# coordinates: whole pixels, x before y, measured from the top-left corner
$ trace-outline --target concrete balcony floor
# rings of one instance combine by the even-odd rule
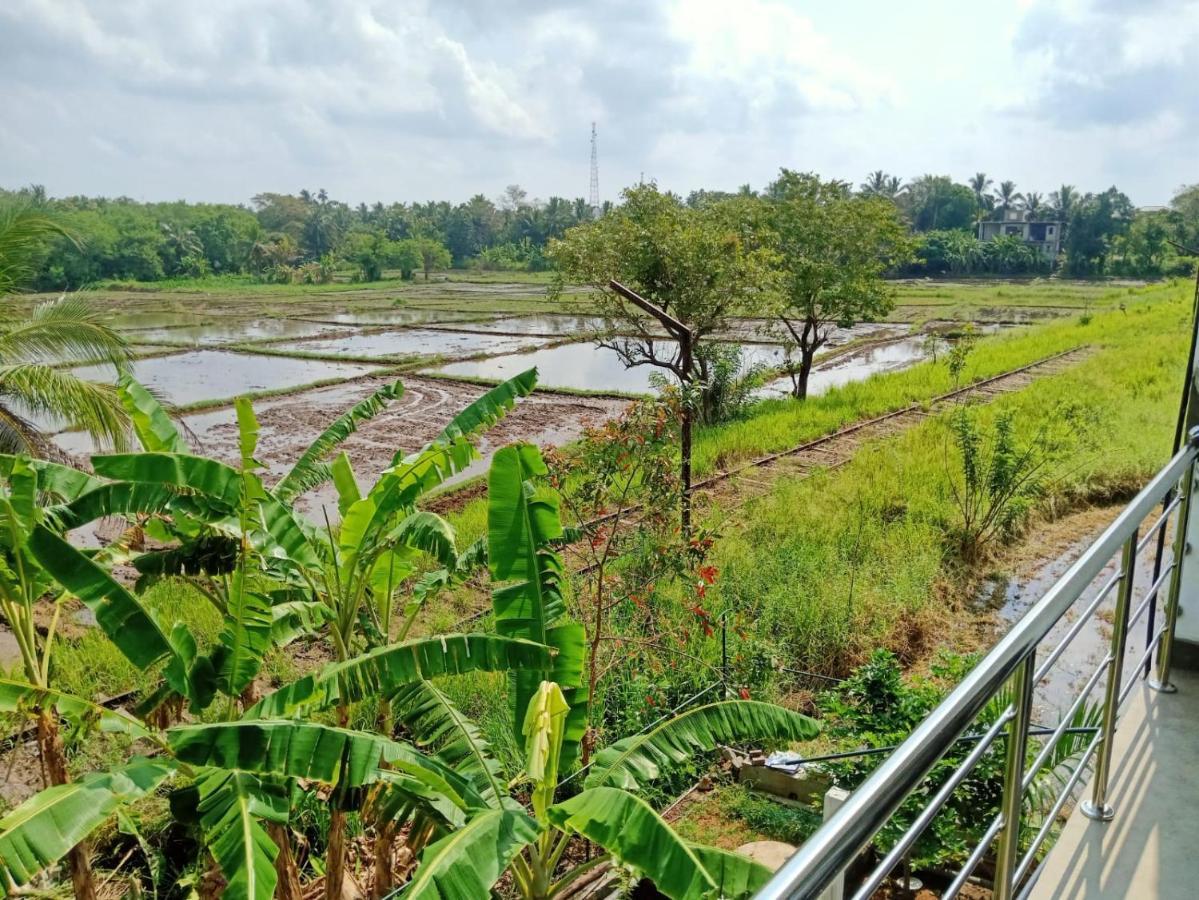
[[[1108,799],[1116,814],[1112,822],[1100,823],[1088,819],[1076,808],[1068,820],[1057,843],[1048,856],[1031,895],[1034,900],[1088,900],[1130,898],[1149,900],[1199,897],[1199,673],[1176,670],[1172,679],[1179,692],[1159,695],[1141,682],[1129,695],[1115,737]]]

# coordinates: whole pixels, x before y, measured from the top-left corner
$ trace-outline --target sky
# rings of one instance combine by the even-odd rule
[[[531,197],[588,196],[591,122],[598,128],[600,199],[618,200],[620,189],[644,178],[671,190],[761,188],[783,167],[859,182],[875,168],[908,179],[927,172],[964,180],[976,171],[1046,194],[1065,182],[1096,192],[1115,183],[1139,205],[1165,204],[1179,186],[1199,181],[1199,78],[1187,69],[1199,56],[1199,0],[906,0],[809,0],[50,0],[4,0],[0,5],[0,77],[4,126],[0,130],[0,187],[42,184],[52,193],[247,203],[256,192],[323,188],[345,202],[463,200],[479,192],[495,199],[508,184],[521,184]]]

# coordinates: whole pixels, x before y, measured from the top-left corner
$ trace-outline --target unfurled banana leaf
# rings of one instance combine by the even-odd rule
[[[399,380],[380,389],[342,414],[312,443],[293,467],[274,487],[271,492],[279,500],[287,502],[318,486],[335,474],[324,461],[328,454],[357,430],[360,424],[369,420],[386,408],[389,403],[403,395],[403,386]]]
[[[274,863],[278,849],[261,824],[262,820],[286,825],[289,814],[289,797],[285,784],[277,779],[261,778],[245,772],[216,770],[203,773],[191,788],[172,798],[172,809],[183,819],[189,818],[182,807],[194,805],[194,814],[204,834],[204,841],[228,882],[221,896],[235,900],[270,900],[276,887],[277,875]]]
[[[498,808],[506,793],[500,765],[476,724],[469,718],[432,682],[424,681],[400,689],[392,698],[392,709],[397,721],[403,722],[406,729],[419,746],[436,751],[437,755],[456,771],[471,778],[488,804]]]
[[[611,786],[636,790],[678,765],[691,761],[698,753],[715,750],[719,745],[764,741],[782,742],[811,740],[819,734],[819,724],[809,717],[771,704],[755,701],[734,700],[715,703],[687,711],[645,733],[623,739],[603,749],[597,754],[585,780],[586,787]]]
[[[125,734],[135,738],[153,739],[154,735],[144,724],[121,709],[110,709],[79,697],[47,688],[40,688],[23,682],[0,678],[0,713],[31,712],[37,708],[54,710],[58,715],[80,726],[95,723],[101,731]]]
[[[724,900],[747,900],[758,892],[770,879],[773,873],[769,868],[738,853],[700,844],[689,844],[690,848],[697,857],[718,889],[717,895]]]
[[[264,697],[245,714],[247,718],[271,719],[308,713],[312,711],[355,702],[368,697],[388,697],[402,687],[440,676],[462,674],[474,671],[509,671],[532,667],[545,668],[552,664],[552,651],[549,647],[524,640],[485,634],[453,634],[410,640],[378,648],[349,660],[328,665],[319,671]]]
[[[228,507],[237,508],[242,496],[242,476],[238,470],[218,461],[203,457],[177,453],[149,452],[134,454],[110,454],[92,456],[92,465],[97,474],[115,480],[171,485],[215,498]]]
[[[43,526],[39,525],[30,533],[28,548],[40,565],[65,588],[81,600],[94,615],[98,626],[135,666],[144,669],[170,652],[170,645],[158,624],[136,597],[118,583],[100,566],[59,536]]]
[[[583,673],[586,651],[585,629],[578,623],[568,622],[550,628],[547,633],[547,644],[557,651],[554,657],[549,679],[559,685],[570,708],[564,726],[563,744],[560,755],[560,767],[563,772],[568,771],[577,759],[580,743],[586,731],[589,699]]]
[[[120,805],[137,800],[156,789],[173,771],[171,764],[165,761],[136,758],[125,766],[109,772],[89,774],[69,784],[48,788],[30,798],[0,819],[0,896],[7,896],[9,880],[17,886],[26,884],[43,869],[59,860],[111,816]]]
[[[155,397],[127,372],[118,379],[117,390],[119,399],[129,416],[135,432],[143,449],[152,452],[179,453],[186,454],[192,452],[169,416]]]
[[[493,457],[488,479],[488,560],[492,581],[501,584],[492,591],[496,632],[545,644],[549,641],[550,628],[563,609],[562,585],[564,580],[563,564],[551,545],[562,533],[556,496],[536,489],[534,480],[548,474],[537,447],[519,444],[501,448]],[[521,734],[528,703],[542,681],[556,679],[552,669],[516,671],[513,676],[512,711],[515,733]],[[560,632],[565,658],[557,680],[573,709],[586,701],[572,694],[580,688],[581,660],[578,656],[574,631]],[[574,756],[573,739],[570,747],[564,746],[563,754],[568,761]]]
[[[645,801],[634,795],[616,788],[600,787],[586,790],[548,810],[549,819],[558,828],[579,833],[602,847],[618,861],[631,867],[652,880],[658,891],[675,900],[690,900],[715,894],[716,885],[696,854]]]
[[[334,460],[330,465],[330,476],[337,493],[339,514],[344,516],[348,508],[354,503],[361,499],[361,493],[348,455],[343,451]]]
[[[536,822],[522,812],[507,810],[493,810],[476,815],[470,822],[429,846],[424,851],[412,880],[394,896],[410,900],[474,900],[490,896],[491,889],[520,851],[535,840],[539,832]]]
[[[241,466],[244,471],[252,471],[263,467],[255,458],[259,439],[260,427],[251,402],[248,397],[237,397],[234,404],[238,430],[238,441]]]

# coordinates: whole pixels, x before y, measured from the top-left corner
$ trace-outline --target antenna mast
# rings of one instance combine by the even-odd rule
[[[590,184],[590,191],[589,204],[591,208],[593,217],[598,217],[600,209],[598,171],[597,137],[595,124],[593,120],[591,130]]]

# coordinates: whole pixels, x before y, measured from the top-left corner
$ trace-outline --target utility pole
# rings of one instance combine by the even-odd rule
[[[590,182],[589,204],[591,208],[593,218],[598,218],[600,211],[598,168],[597,137],[596,124],[593,120],[591,130]]]
[[[634,291],[615,280],[609,280],[609,287],[620,296],[652,316],[660,323],[670,336],[678,342],[680,349],[680,378],[684,389],[680,414],[680,443],[681,447],[680,478],[682,484],[681,501],[681,529],[684,539],[690,540],[691,530],[691,499],[692,415],[689,391],[692,382],[694,333],[692,329]]]

